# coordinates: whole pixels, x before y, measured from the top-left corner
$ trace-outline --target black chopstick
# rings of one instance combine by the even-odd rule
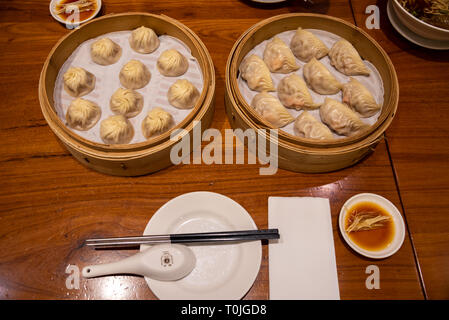
[[[228,231],[217,232],[197,233],[171,234],[163,235],[150,235],[113,238],[89,239],[85,241],[85,245],[100,248],[120,247],[129,246],[136,246],[142,244],[178,243],[198,243],[221,242],[237,242],[261,240],[279,239],[279,229],[264,229],[262,230],[250,230]]]

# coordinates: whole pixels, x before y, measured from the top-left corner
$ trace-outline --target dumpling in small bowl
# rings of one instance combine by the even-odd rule
[[[193,108],[200,95],[198,89],[189,81],[185,79],[180,79],[170,86],[167,95],[169,103],[173,106],[179,109],[189,109]]]
[[[178,51],[174,49],[170,49],[163,52],[160,56],[157,61],[157,67],[160,73],[165,76],[170,77],[177,77],[183,75],[188,69],[189,65],[186,57]]]

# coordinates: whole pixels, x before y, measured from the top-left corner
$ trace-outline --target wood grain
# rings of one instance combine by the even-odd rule
[[[338,232],[337,218],[339,210],[346,199],[359,192],[374,192],[386,197],[400,208],[400,200],[386,146],[382,141],[372,155],[354,167],[328,174],[301,174],[280,170],[273,176],[259,176],[259,165],[188,165],[174,166],[151,175],[133,178],[112,177],[89,170],[76,161],[58,141],[46,124],[40,111],[37,93],[39,73],[50,49],[66,31],[64,27],[54,22],[48,12],[47,1],[1,1],[0,21],[0,95],[3,99],[0,111],[0,171],[2,178],[0,193],[0,299],[156,299],[141,277],[119,276],[81,280],[80,290],[67,290],[65,268],[70,264],[80,267],[91,264],[115,261],[136,252],[131,250],[109,250],[97,251],[81,246],[85,238],[140,234],[153,213],[167,201],[181,194],[201,190],[217,192],[230,197],[247,209],[259,228],[267,227],[267,205],[269,196],[314,196],[330,198],[341,298],[346,299],[423,299],[422,290],[409,236],[399,252],[390,258],[378,261],[362,258],[345,245]],[[123,12],[132,10],[166,14],[181,21],[197,33],[208,47],[215,65],[217,78],[216,109],[212,126],[222,131],[230,127],[224,111],[224,70],[228,54],[237,37],[254,23],[272,15],[294,11],[317,12],[333,15],[354,23],[348,0],[320,1],[311,9],[292,2],[265,8],[245,1],[193,1],[187,5],[180,1],[149,2],[139,1],[124,4],[117,0],[109,0],[103,14]],[[264,245],[262,266],[255,284],[244,298],[249,299],[268,299],[268,249]],[[378,265],[381,273],[381,290],[367,290],[365,286],[365,268],[372,264]]]
[[[400,96],[397,116],[387,133],[387,137],[402,200],[409,227],[412,235],[428,298],[433,299],[449,299],[449,222],[449,146],[448,142],[449,136],[449,103],[448,97],[449,69],[449,58],[448,51],[438,51],[419,47],[402,37],[389,22],[386,10],[386,1],[377,1],[380,12],[381,21],[380,30],[365,30],[365,7],[376,2],[372,1],[352,1],[358,26],[362,28],[375,38],[387,51],[395,66],[399,78]]]

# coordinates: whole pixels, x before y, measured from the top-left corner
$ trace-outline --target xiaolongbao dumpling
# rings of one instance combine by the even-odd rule
[[[178,51],[174,49],[170,49],[163,52],[157,61],[157,67],[160,73],[165,76],[173,77],[177,77],[183,75],[187,70],[189,66],[188,62],[185,56]]]
[[[270,94],[266,92],[262,92],[255,95],[251,103],[251,105],[260,116],[274,127],[279,128],[283,127],[295,120],[277,98]]]
[[[74,97],[79,97],[87,94],[91,92],[95,87],[95,76],[91,73],[84,69],[79,67],[71,67],[65,72],[63,76],[64,88],[66,92],[70,95]]]
[[[137,60],[131,60],[123,66],[120,72],[119,77],[121,83],[125,88],[130,89],[138,89],[142,88],[148,84],[151,78],[151,74],[147,67],[141,62]]]
[[[139,93],[130,89],[126,89],[120,88],[111,96],[110,103],[110,107],[112,111],[116,114],[120,114],[128,118],[134,117],[141,112],[143,105],[143,96]]]
[[[275,91],[273,83],[270,72],[266,64],[261,58],[256,55],[251,55],[245,58],[242,62],[239,69],[242,78],[247,81],[248,86],[251,90],[260,91]]]
[[[329,56],[331,64],[339,71],[344,74],[349,76],[360,75],[364,75],[368,76],[370,74],[370,70],[366,67],[357,51],[350,42],[344,39],[339,39],[332,47],[329,52]]]
[[[171,114],[164,110],[158,107],[152,109],[144,119],[142,123],[142,131],[145,137],[148,139],[153,136],[160,134],[166,131],[174,125],[174,120]]]
[[[96,63],[102,65],[109,65],[113,64],[119,60],[122,54],[122,50],[120,46],[109,38],[103,38],[92,43],[90,52],[92,60]]]
[[[132,139],[134,135],[134,129],[130,121],[122,115],[115,115],[103,120],[100,124],[100,134],[101,138],[105,143],[110,144],[125,144],[129,143]]]
[[[330,72],[322,63],[315,58],[312,58],[305,66],[304,64],[303,73],[304,77],[309,87],[314,91],[320,94],[329,95],[338,93],[341,89],[342,85]]]
[[[153,52],[159,47],[160,43],[159,39],[155,32],[151,28],[147,28],[142,26],[132,31],[131,36],[129,39],[129,42],[132,49],[139,53],[147,54]]]
[[[299,69],[300,68],[297,64],[294,56],[292,52],[288,46],[278,37],[274,37],[272,41],[267,44],[263,54],[263,59],[266,64],[271,72],[278,73],[289,73]]]
[[[347,104],[355,111],[359,113],[361,117],[370,117],[377,113],[381,108],[381,106],[377,104],[374,98],[367,88],[357,80],[352,77],[349,82],[343,85],[342,94],[342,101]]]
[[[80,98],[73,100],[67,110],[66,115],[66,119],[68,126],[77,130],[85,131],[93,127],[97,123],[100,118],[101,114],[101,108],[95,103],[91,101]]]
[[[168,91],[167,95],[169,103],[173,106],[180,109],[192,109],[200,95],[198,90],[189,80],[181,79],[176,81],[173,85],[171,85]]]
[[[310,61],[314,57],[319,60],[323,57],[328,54],[329,50],[323,42],[316,36],[312,33],[299,27],[296,32],[291,41],[290,47],[294,55],[299,59],[306,62]]]
[[[295,121],[294,126],[294,131],[296,135],[307,138],[311,139],[324,140],[328,140],[333,139],[333,135],[329,128],[318,120],[308,112],[304,110],[298,117]]]
[[[324,103],[320,106],[320,116],[322,121],[329,126],[332,130],[341,135],[350,136],[356,134],[362,130],[368,127],[368,125],[361,121],[357,114],[353,111],[347,106],[335,100],[330,98],[326,98]]]
[[[314,109],[319,108],[320,104],[313,102],[312,97],[308,89],[306,84],[302,78],[295,74],[290,75],[285,77],[279,82],[277,90],[279,99],[285,107],[289,108],[293,108],[297,110],[304,109]]]

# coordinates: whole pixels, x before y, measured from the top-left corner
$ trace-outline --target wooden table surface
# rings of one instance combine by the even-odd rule
[[[103,14],[136,11],[164,14],[179,20],[198,34],[210,51],[215,67],[217,79],[215,112],[212,127],[223,131],[230,127],[224,111],[224,74],[228,53],[241,33],[258,21],[278,14],[292,12],[314,12],[338,17],[357,25],[373,36],[390,55],[399,77],[400,97],[398,112],[383,141],[372,155],[353,167],[327,174],[303,174],[280,170],[274,176],[259,176],[259,165],[186,165],[174,166],[148,176],[128,178],[108,176],[89,170],[76,161],[52,133],[41,113],[37,91],[41,68],[51,48],[68,30],[53,20],[48,11],[48,1],[26,0],[0,0],[0,96],[2,100],[0,111],[0,172],[2,180],[0,197],[0,299],[155,299],[142,277],[116,276],[81,280],[79,290],[66,288],[66,269],[69,264],[81,268],[86,265],[114,261],[133,254],[133,250],[97,251],[82,246],[83,240],[91,237],[116,236],[141,233],[154,212],[167,201],[181,194],[194,191],[212,191],[226,195],[241,204],[251,215],[259,228],[267,228],[267,201],[269,196],[313,196],[330,198],[341,299],[449,299],[449,186],[448,181],[449,123],[449,56],[447,51],[432,51],[415,46],[400,36],[389,23],[383,1],[316,0],[314,5],[306,6],[299,0],[276,5],[257,5],[247,1],[215,0],[183,2],[178,0],[156,1],[104,1]],[[360,192],[373,192],[388,198],[402,211],[407,223],[407,234],[402,248],[392,257],[378,261],[363,258],[352,251],[343,241],[338,231],[337,217],[344,200]],[[244,299],[268,299],[268,249],[264,245],[262,265],[258,277]],[[381,10],[381,30],[367,30],[365,26],[365,7],[376,3]],[[365,287],[366,267],[373,264],[380,268],[380,290],[369,290]]]

